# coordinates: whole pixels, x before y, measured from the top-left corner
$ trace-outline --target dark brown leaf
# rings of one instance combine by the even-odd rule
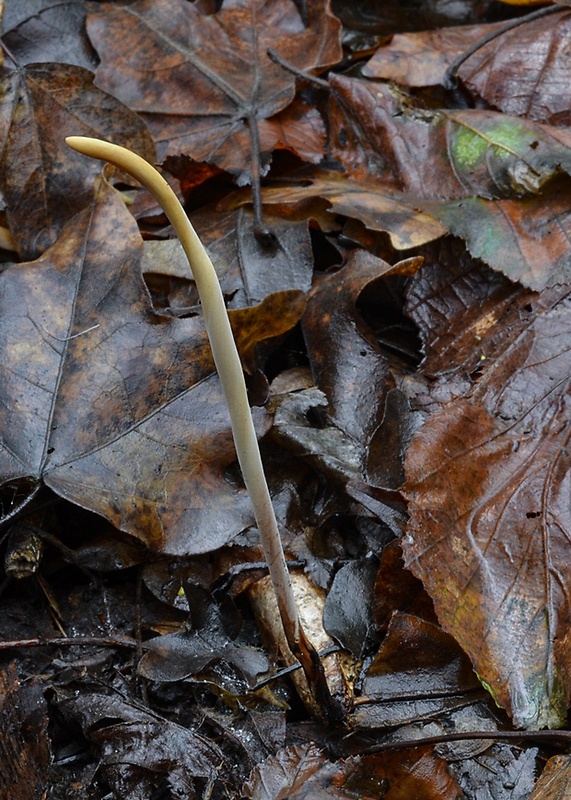
[[[332,115],[336,133],[332,149],[352,176],[360,180],[376,177],[382,184],[378,190],[391,195],[397,192],[411,193],[416,199],[414,203],[457,235],[465,239],[472,254],[526,285],[539,288],[568,280],[571,257],[567,184],[552,181],[561,172],[571,172],[571,141],[569,129],[559,129],[486,110],[422,111],[388,87],[339,76],[333,76]]]
[[[285,138],[282,128],[284,120],[270,119],[291,104],[295,94],[295,77],[269,59],[266,51],[273,49],[298,68],[310,70],[336,62],[340,58],[339,23],[330,13],[327,0],[314,5],[313,27],[306,28],[294,3],[289,0],[251,1],[227,4],[215,15],[204,15],[195,5],[181,0],[139,0],[128,5],[117,3],[91,6],[87,31],[102,60],[97,72],[97,85],[119,98],[134,110],[145,113],[159,147],[160,156],[188,154],[196,160],[213,162],[226,169],[249,176],[252,156],[252,136],[259,136],[259,149],[266,158],[279,143],[315,160],[323,145],[323,129],[314,109],[297,107],[292,131]],[[304,140],[299,150],[295,143]]]
[[[316,385],[325,393],[329,402],[328,415],[331,422],[351,438],[363,444],[367,443],[382,419],[385,393],[392,383],[386,360],[382,355],[372,332],[356,312],[356,303],[362,291],[367,285],[392,269],[390,265],[366,253],[355,251],[341,270],[321,278],[312,292],[303,319],[303,329]]]
[[[530,800],[568,800],[571,783],[571,757],[567,755],[558,755],[549,759],[530,797]]]
[[[220,748],[193,730],[123,700],[119,697],[87,692],[81,696],[63,699],[57,703],[63,714],[79,723],[85,737],[99,748],[100,756],[100,768],[105,776],[125,798],[131,800],[150,796],[159,781],[166,779],[171,783],[184,780],[185,796],[194,797],[195,781],[216,780],[219,776],[229,777],[228,765]]]
[[[10,53],[16,57],[19,65],[43,62],[56,62],[70,64],[94,70],[97,61],[85,31],[85,21],[86,13],[84,0],[19,0],[18,2],[5,4],[2,17],[2,38]]]
[[[215,371],[201,318],[178,319],[152,314],[138,268],[142,245],[135,223],[117,193],[102,184],[94,205],[69,222],[60,240],[40,260],[8,269],[0,276],[2,287],[1,345],[6,373],[2,398],[0,467],[4,481],[23,476],[42,479],[59,494],[102,515],[148,544],[172,553],[197,552],[215,549],[253,521],[247,496],[234,475],[225,472],[236,460],[226,406]],[[283,331],[279,314],[272,335]],[[257,312],[252,310],[247,322],[255,325]]]
[[[351,721],[358,727],[388,727],[430,718],[452,708],[463,705],[476,699],[474,692],[480,687],[470,663],[452,637],[433,624],[412,615],[396,612],[391,619],[386,636],[374,660],[367,670],[363,683],[363,696],[357,702]]]
[[[571,136],[569,130],[553,128],[530,121],[481,109],[427,111],[413,106],[411,100],[390,87],[343,76],[332,76],[332,110],[335,132],[333,151],[352,176],[359,179],[376,176],[390,192],[390,187],[428,199],[458,199],[472,196],[497,198],[538,194],[546,182],[561,170],[571,174]]]
[[[372,231],[384,231],[389,235],[392,246],[397,250],[406,250],[437,239],[446,233],[446,228],[432,216],[416,208],[413,200],[400,194],[396,188],[387,187],[386,192],[373,179],[354,181],[340,174],[317,170],[304,175],[302,183],[278,188],[269,187],[262,190],[263,201],[268,207],[279,206],[282,213],[284,208],[297,206],[307,207],[307,216],[311,218],[314,214],[313,206],[307,206],[312,198],[323,198],[331,207],[331,215],[340,214],[360,220]],[[326,224],[326,229],[333,225],[333,219]],[[317,217],[321,224],[323,215],[322,211]]]
[[[470,394],[449,404],[430,417],[414,438],[406,458],[407,484],[411,524],[403,545],[407,563],[424,584],[433,599],[441,623],[459,642],[499,704],[508,709],[517,725],[530,727],[559,726],[564,723],[571,686],[569,639],[569,532],[571,525],[569,498],[569,397],[571,314],[570,296],[561,291],[562,297],[552,308],[538,309],[514,333],[513,339],[487,368]]]
[[[441,83],[447,69],[453,61],[470,47],[480,41],[490,33],[505,26],[504,22],[486,25],[454,26],[413,33],[396,33],[389,42],[380,47],[363,68],[362,72],[365,77],[389,80],[411,87],[424,87]]]
[[[567,125],[571,124],[571,92],[568,78],[569,60],[569,49],[571,45],[571,10],[562,8],[558,13],[525,23],[496,38],[474,53],[460,68],[459,75],[470,89],[482,97],[491,105],[506,113],[549,123]]]
[[[16,667],[12,665],[0,673],[0,725],[2,732],[0,740],[0,796],[14,800],[40,800],[46,796],[48,771],[51,758],[50,747],[47,731],[48,726],[47,705],[44,699],[42,688],[38,683],[28,682],[22,685],[18,679]]]
[[[0,141],[4,149],[0,166],[0,185],[8,207],[8,222],[20,256],[25,259],[35,258],[55,241],[65,222],[91,201],[93,179],[101,170],[100,162],[87,159],[69,149],[64,140],[67,135],[78,134],[108,139],[129,147],[147,159],[154,160],[154,147],[148,131],[142,122],[120,102],[93,86],[91,73],[81,67],[62,64],[36,64],[18,69],[0,67],[0,89],[3,101],[0,107]]]

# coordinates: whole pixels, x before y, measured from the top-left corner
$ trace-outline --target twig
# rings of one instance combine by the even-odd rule
[[[0,651],[5,650],[33,647],[54,646],[62,646],[66,647],[79,646],[120,647],[136,650],[139,645],[136,640],[126,637],[113,638],[107,637],[100,637],[79,636],[75,637],[58,637],[45,639],[39,638],[0,641]]]
[[[488,731],[457,732],[403,741],[379,743],[359,752],[359,755],[366,755],[375,753],[392,751],[466,740],[530,740],[548,744],[571,743],[571,731],[567,730],[510,731]]]

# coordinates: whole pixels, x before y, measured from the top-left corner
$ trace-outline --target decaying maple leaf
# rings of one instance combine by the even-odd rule
[[[3,482],[19,478],[41,480],[62,496],[96,512],[156,548],[177,554],[215,549],[253,521],[247,494],[226,469],[236,460],[228,415],[201,318],[160,317],[152,311],[138,266],[143,244],[136,225],[118,193],[101,181],[93,204],[66,225],[58,242],[36,261],[7,268],[0,276],[0,348],[5,374],[1,390],[0,421],[0,473]],[[281,311],[273,305],[267,321],[277,335],[297,321],[301,312],[290,292],[285,292]],[[263,305],[249,312],[255,317]]]
[[[129,4],[117,3],[92,6],[88,21],[88,33],[102,61],[96,72],[96,84],[143,115],[154,134],[160,156],[187,154],[199,161],[208,161],[248,177],[253,169],[260,169],[260,153],[266,159],[279,143],[312,160],[319,160],[323,152],[324,128],[317,112],[306,106],[296,106],[289,118],[277,118],[294,100],[296,77],[268,57],[268,50],[275,50],[284,59],[299,69],[312,71],[335,63],[341,58],[339,21],[329,12],[329,0],[313,2],[307,27],[292,0],[227,0],[219,12],[212,15],[203,14],[196,5],[182,0],[139,0]],[[290,129],[284,143],[284,129]]]
[[[155,151],[149,131],[137,115],[117,100],[94,86],[92,73],[82,67],[66,64],[48,63],[16,68],[8,65],[0,67],[0,146],[2,150],[0,165],[0,187],[6,200],[8,220],[20,258],[34,259],[56,240],[64,224],[82,208],[91,202],[93,181],[99,171],[99,165],[82,165],[80,156],[70,153],[64,142],[64,136],[76,133],[92,136],[102,136],[129,146],[144,157],[153,160]]]

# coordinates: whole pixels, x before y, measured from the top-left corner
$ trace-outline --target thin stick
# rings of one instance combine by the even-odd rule
[[[85,155],[107,161],[137,179],[153,196],[164,210],[179,238],[190,263],[203,309],[204,318],[215,363],[227,402],[238,459],[246,487],[250,496],[288,645],[301,664],[313,694],[320,704],[339,711],[331,697],[319,657],[302,628],[281,542],[278,526],[264,472],[259,448],[248,401],[244,376],[216,272],[206,251],[175,194],[157,170],[142,158],[125,148],[93,138],[73,136],[66,139],[67,145]]]

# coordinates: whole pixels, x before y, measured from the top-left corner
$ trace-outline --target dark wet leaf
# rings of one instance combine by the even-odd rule
[[[4,482],[22,476],[44,481],[57,493],[100,514],[152,546],[174,554],[214,550],[252,522],[249,500],[234,476],[225,472],[235,459],[226,406],[215,372],[202,321],[197,317],[182,320],[155,316],[150,310],[138,268],[142,244],[136,226],[118,194],[102,184],[95,204],[69,223],[60,240],[40,260],[8,269],[2,274],[2,350],[7,377],[3,387],[1,471]],[[257,326],[257,312],[250,310],[248,323]],[[271,324],[283,322],[272,310]],[[245,321],[244,335],[253,342]]]
[[[449,399],[461,391],[459,380],[453,386],[452,377],[461,379],[465,394],[491,359],[492,364],[510,343],[514,327],[527,318],[536,301],[536,296],[507,280],[504,276],[487,269],[470,257],[460,242],[441,242],[437,251],[427,258],[427,262],[411,281],[407,291],[406,312],[418,326],[424,356],[420,370],[432,381],[439,379]]]
[[[463,64],[458,75],[471,91],[483,98],[492,106],[506,113],[549,123],[567,125],[571,124],[571,92],[567,76],[569,48],[571,44],[571,10],[562,8],[557,13],[525,23],[503,34],[482,47]]]
[[[279,445],[295,455],[304,459],[331,478],[344,483],[348,480],[362,478],[362,465],[366,454],[362,445],[349,437],[336,426],[322,424],[328,404],[325,395],[315,387],[307,390],[278,396],[272,405],[275,410],[272,437]]]
[[[488,741],[488,749],[475,758],[458,762],[453,762],[450,766],[450,771],[454,774],[467,797],[474,797],[480,800],[530,800],[530,793],[534,785],[539,761],[537,747],[521,751],[496,742],[490,749]]]
[[[118,696],[85,693],[81,696],[58,701],[58,707],[65,716],[75,720],[81,727],[84,736],[99,748],[100,756],[100,769],[125,800],[140,800],[151,795],[159,783],[183,784],[186,796],[193,797],[197,788],[224,776],[228,779],[228,766],[222,752],[217,745],[200,735],[197,729],[182,726],[140,707],[127,703]]]
[[[280,751],[255,768],[242,788],[244,796],[250,800],[284,800],[288,797],[296,796],[299,790],[308,779],[326,762],[318,747],[312,744],[288,747]]]
[[[570,296],[561,289],[561,299],[546,308],[533,308],[529,318],[515,329],[512,340],[487,368],[472,391],[431,416],[414,438],[406,457],[407,485],[411,525],[403,544],[407,563],[424,584],[433,599],[441,623],[459,642],[499,704],[508,709],[517,725],[531,727],[557,727],[564,723],[570,691],[568,622],[570,611],[566,587],[570,581],[568,532],[571,525],[569,501],[569,397],[571,313]]]
[[[356,658],[360,658],[370,641],[372,624],[371,611],[375,578],[378,565],[376,559],[368,558],[353,561],[343,566],[336,574],[328,593],[323,614],[323,623],[326,631],[352,653]]]
[[[269,214],[265,215],[265,220],[275,239],[274,243],[262,249],[253,233],[253,217],[250,210],[243,208],[233,212],[195,214],[191,218],[204,244],[208,248],[230,308],[236,309],[257,304],[270,294],[290,290],[310,291],[313,268],[313,257],[307,222],[286,222]]]
[[[284,119],[273,118],[293,101],[295,93],[295,77],[269,59],[266,51],[273,49],[298,68],[310,70],[336,62],[340,58],[339,23],[327,10],[327,3],[312,4],[310,27],[305,26],[294,3],[289,0],[260,1],[226,4],[214,15],[203,14],[196,5],[178,0],[139,0],[130,4],[92,5],[88,22],[88,32],[102,62],[97,71],[97,84],[138,112],[144,112],[158,144],[161,156],[187,154],[200,161],[214,162],[225,169],[250,175],[253,137],[259,136],[259,149],[266,158],[282,140]],[[315,155],[320,153],[323,141],[323,128],[314,110],[298,108],[288,122],[293,124],[307,156],[308,141],[313,138]],[[292,134],[285,145],[298,151]]]
[[[441,83],[447,69],[453,61],[470,47],[480,41],[488,34],[505,26],[504,22],[485,25],[459,26],[438,28],[421,32],[397,33],[387,42],[381,46],[363,68],[362,74],[369,78],[381,78],[411,87],[424,87]]]
[[[568,130],[541,125],[532,121],[480,109],[428,111],[413,107],[410,100],[393,89],[377,84],[341,76],[331,77],[335,138],[333,146],[335,154],[354,178],[378,177],[389,190],[391,186],[419,197],[449,200],[475,196],[491,199],[538,194],[547,181],[560,171],[571,172],[571,138]]]
[[[365,445],[382,419],[385,394],[392,384],[387,362],[382,354],[371,330],[356,312],[356,304],[363,290],[372,282],[392,269],[390,265],[362,251],[355,251],[341,270],[321,277],[312,291],[302,322],[303,330],[315,383],[325,394],[329,402],[327,415],[330,421],[350,438]]]
[[[571,171],[571,141],[569,129],[541,125],[532,121],[480,109],[427,111],[411,106],[411,101],[385,86],[335,75],[332,81],[332,115],[335,132],[333,150],[353,178],[361,180],[378,179],[381,193],[407,192],[417,199],[412,201],[449,230],[465,239],[471,252],[511,278],[537,289],[568,280],[571,257],[566,181],[552,182],[561,173]]]
[[[64,140],[66,136],[78,134],[108,139],[129,147],[147,159],[154,161],[154,147],[148,131],[139,118],[117,100],[93,86],[93,75],[81,67],[63,64],[36,64],[16,69],[5,66],[0,69],[0,82],[3,102],[0,106],[0,140],[3,150],[0,166],[0,185],[8,207],[8,222],[20,256],[25,259],[35,258],[55,242],[65,222],[91,201],[93,181],[102,168],[100,162],[87,159],[69,149]]]
[[[438,626],[412,615],[396,612],[391,619],[386,636],[373,662],[367,670],[362,686],[364,697],[358,702],[352,717],[353,723],[359,727],[388,727],[433,717],[445,710],[464,705],[476,699],[475,691],[481,688],[469,661],[451,636],[442,631]]]
[[[418,209],[413,199],[403,195],[394,187],[381,188],[373,176],[356,181],[341,174],[314,170],[310,173],[304,173],[301,183],[278,188],[270,187],[264,189],[262,193],[264,204],[285,209],[298,205],[304,207],[314,198],[321,198],[331,205],[331,220],[329,226],[333,225],[333,214],[340,214],[360,220],[372,231],[383,231],[389,235],[392,246],[398,250],[406,250],[429,242],[442,236],[447,231],[440,222],[430,215]],[[316,215],[310,205],[306,211],[308,218]],[[321,223],[323,211],[318,216]]]
[[[386,395],[383,417],[371,440],[367,464],[367,472],[369,480],[376,485],[391,490],[398,490],[404,481],[404,455],[414,432],[420,425],[419,414],[412,412],[406,395],[396,387],[388,391]]]
[[[547,286],[569,282],[571,278],[570,262],[571,212],[567,198],[568,188],[561,183],[557,183],[538,196],[516,200],[505,199],[492,201],[477,197],[468,198],[431,207],[432,214],[445,225],[451,233],[464,239],[468,249],[473,256],[482,260],[511,279],[533,289],[540,290]]]
[[[259,673],[267,671],[269,667],[268,660],[262,651],[236,641],[240,623],[235,607],[224,610],[212,602],[207,593],[188,586],[187,599],[193,621],[193,630],[183,631],[154,638],[145,643],[147,651],[139,663],[138,669],[140,673],[150,680],[161,682],[178,681],[203,670],[213,660],[220,660],[233,664],[252,684]]]
[[[2,23],[2,37],[11,54],[15,56],[20,65],[42,62],[58,62],[93,69],[98,63],[85,31],[85,3],[81,0],[18,0],[18,3],[7,2],[3,10]]]
[[[34,800],[45,797],[51,753],[47,730],[48,726],[47,705],[44,699],[42,686],[38,683],[26,681],[22,684],[18,678],[16,667],[12,665],[0,673],[0,727],[2,731],[0,766],[0,796],[12,800]]]

